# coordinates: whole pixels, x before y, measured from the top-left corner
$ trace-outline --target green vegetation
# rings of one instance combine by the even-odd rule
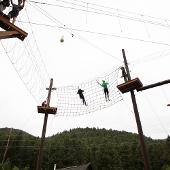
[[[123,131],[122,132],[118,131],[102,129],[90,128],[79,128],[63,132],[50,137],[46,138],[44,149],[43,169],[48,170],[52,170],[55,163],[58,168],[83,164],[89,162],[91,162],[94,170],[143,170],[143,164],[140,149],[139,139],[137,134],[134,134]],[[39,146],[40,139],[20,130],[13,130],[10,141],[8,151],[6,155],[6,159],[4,163],[0,165],[0,170],[35,170]],[[170,170],[170,138],[169,136],[164,140],[154,140],[150,138],[145,138],[146,143],[148,148],[150,161],[151,162],[152,170]],[[8,138],[9,132],[9,128],[0,129],[0,158],[1,162],[2,162]]]

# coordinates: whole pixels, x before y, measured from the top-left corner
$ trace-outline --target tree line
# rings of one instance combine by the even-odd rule
[[[52,170],[55,163],[58,169],[59,168],[84,164],[90,162],[94,170],[143,170],[144,165],[143,164],[139,140],[138,134],[121,131],[92,128],[75,128],[46,138],[43,153],[43,170]],[[6,147],[9,133],[9,128],[2,128],[0,131],[0,170],[36,170],[36,164],[39,148],[40,138],[31,135],[25,132],[20,130],[14,129],[11,135],[9,144],[8,148]],[[146,144],[148,149],[149,157],[152,169],[153,170],[170,170],[170,136],[163,140],[154,140],[150,138],[145,137]],[[3,164],[2,162],[4,157],[5,150],[7,150]]]

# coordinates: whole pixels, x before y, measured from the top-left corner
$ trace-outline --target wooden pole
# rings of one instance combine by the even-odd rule
[[[5,151],[3,156],[2,163],[3,164],[6,158],[6,156],[8,149],[11,135],[12,131],[12,129],[11,127],[9,134],[6,147]]]
[[[136,98],[134,92],[134,90],[132,90],[130,91],[131,95],[131,96],[133,107],[136,120],[138,132],[140,141],[142,154],[144,163],[144,170],[150,170],[150,166],[149,161],[147,149],[145,144],[143,132],[141,123],[139,114],[137,105]],[[126,58],[125,51],[126,50],[122,49],[122,52],[125,66],[127,78],[129,80],[131,80],[130,72],[128,66],[127,60]]]
[[[48,117],[48,113],[45,113],[44,120],[44,122],[43,127],[41,140],[39,152],[37,163],[37,167],[36,170],[41,170],[43,155],[43,149],[45,138],[47,123]],[[53,79],[50,80],[50,85],[48,89],[47,105],[48,108],[50,104],[50,102],[51,94],[53,82]]]

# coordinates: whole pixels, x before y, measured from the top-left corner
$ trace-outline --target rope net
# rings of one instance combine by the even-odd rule
[[[62,87],[58,87],[56,90],[56,94],[57,96],[55,103],[57,103],[57,116],[78,116],[86,114],[100,110],[109,107],[122,100],[122,96],[117,88],[118,72],[119,69],[115,69],[117,70],[112,71],[105,75],[92,80],[87,82],[82,83],[78,85],[74,85]],[[106,101],[104,92],[104,88],[100,85],[102,81],[103,80],[108,83],[107,88],[108,86],[109,96],[109,100]],[[81,98],[80,97],[78,93],[78,89],[82,89],[84,91],[83,94],[87,105],[83,104],[83,99]]]
[[[16,38],[10,39],[4,39],[0,40],[0,51],[1,55],[4,54],[8,57],[13,67],[17,73],[19,77],[28,91],[32,96],[36,102],[37,104],[42,102],[46,96],[46,91],[44,90],[47,86],[48,88],[50,78],[44,63],[37,41],[34,34],[32,25],[31,24],[25,7],[21,14],[22,16],[20,22],[19,21],[20,16],[18,16],[18,18],[16,22],[15,21],[15,25],[24,30],[28,33],[28,36],[22,41]],[[27,24],[23,24],[22,20],[25,20]]]

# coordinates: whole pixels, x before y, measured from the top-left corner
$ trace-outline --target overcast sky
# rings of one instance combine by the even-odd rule
[[[0,85],[1,95],[0,101],[1,105],[0,122],[0,128],[9,127],[20,129],[36,136],[41,136],[44,115],[37,113],[37,106],[46,98],[47,94],[45,87],[49,87],[49,78],[54,78],[54,87],[59,87],[79,84],[95,78],[119,67],[123,66],[122,49],[125,49],[132,78],[139,77],[143,84],[146,85],[169,79],[170,47],[170,33],[169,0],[149,0],[151,1],[143,0],[142,1],[132,0],[127,1],[121,0],[95,0],[91,1],[69,0],[52,0],[40,1],[27,1],[25,7],[17,18],[16,25],[28,32],[28,36],[23,42],[17,39],[13,39],[1,40],[1,45],[0,50],[1,56],[0,73],[1,81]],[[119,102],[111,107],[95,112],[80,116],[74,117],[57,116],[49,115],[46,137],[70,129],[80,127],[84,128],[89,127],[103,128],[137,133],[136,123],[131,102],[130,94],[122,94],[123,100]],[[135,92],[144,134],[149,137],[159,139],[166,138],[170,131],[170,108],[166,106],[170,101],[169,84],[141,92]],[[51,101],[51,106],[55,106],[56,95],[53,91]],[[123,81],[120,75],[118,77],[118,83],[122,83]],[[35,93],[35,85],[37,83],[39,91]],[[64,43],[60,42],[61,37],[64,37]],[[33,83],[28,84],[30,79]],[[30,60],[28,55],[32,55]],[[37,79],[37,74],[41,80]],[[8,13],[9,9],[4,12]],[[32,68],[33,64],[36,69]],[[41,84],[42,79],[45,81]],[[31,75],[35,72],[35,76]],[[29,90],[33,87],[32,91]]]

